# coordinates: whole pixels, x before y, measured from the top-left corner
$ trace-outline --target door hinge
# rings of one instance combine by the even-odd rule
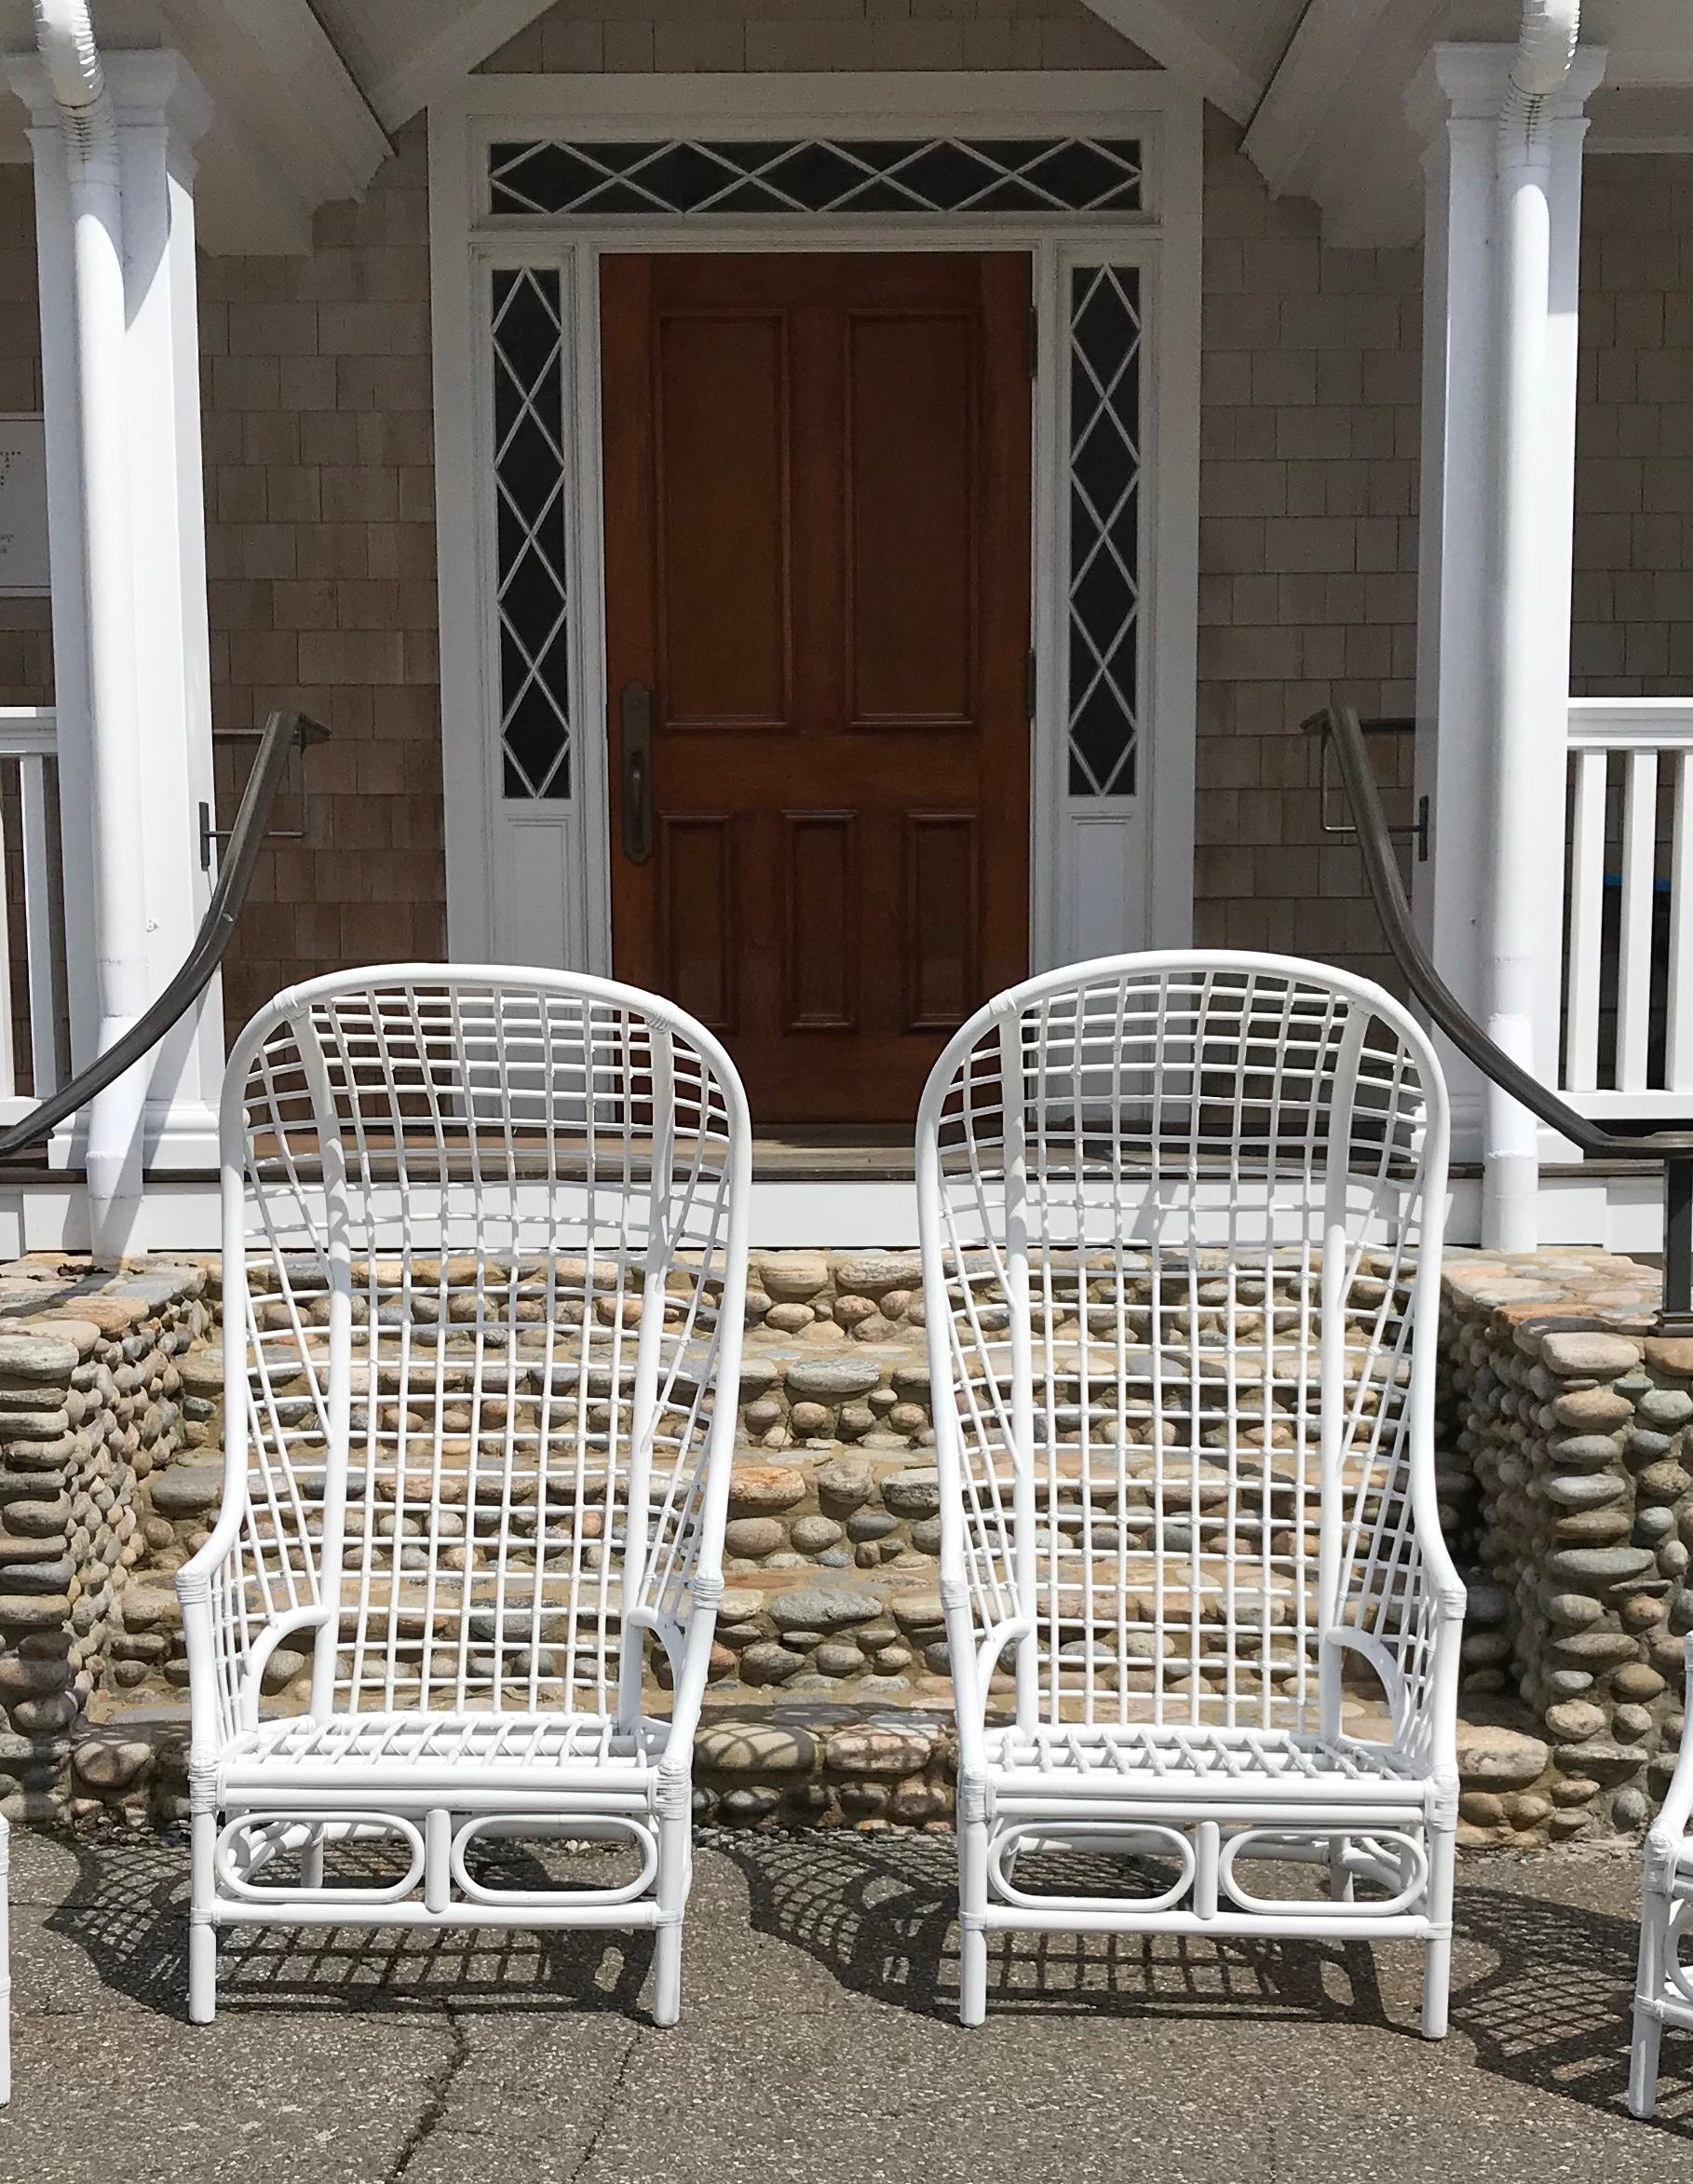
[[[1027,651],[1025,662],[1025,710],[1027,719],[1032,723],[1036,715],[1037,660],[1036,649],[1032,646]]]
[[[1037,377],[1039,348],[1039,315],[1037,305],[1030,305],[1028,315],[1028,366],[1030,378]]]

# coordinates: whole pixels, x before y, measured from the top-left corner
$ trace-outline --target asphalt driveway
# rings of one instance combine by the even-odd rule
[[[226,1938],[218,2023],[193,2028],[183,2015],[185,1845],[145,1836],[85,1843],[13,1836],[15,2097],[0,2117],[0,2177],[8,2184],[1091,2184],[1094,2179],[1197,2184],[1285,2177],[1331,2184],[1474,2177],[1495,2183],[1693,2178],[1693,2041],[1667,2035],[1659,2121],[1636,2123],[1623,2107],[1638,1862],[1619,1854],[1471,1859],[1460,1867],[1452,2035],[1433,2047],[1415,2032],[1420,1951],[1309,1944],[1222,1945],[1032,1938],[998,1955],[988,2026],[969,2035],[957,2028],[951,1839],[817,1835],[706,1837],[698,1864],[680,2027],[655,2029],[643,2008],[648,1944],[634,1938],[322,1933]]]

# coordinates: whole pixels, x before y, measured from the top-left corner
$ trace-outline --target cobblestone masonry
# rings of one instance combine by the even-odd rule
[[[1471,1840],[1507,1839],[1514,1831],[1558,1838],[1605,1826],[1637,1829],[1667,1786],[1683,1726],[1683,1635],[1693,1624],[1693,1593],[1686,1581],[1693,1543],[1693,1342],[1654,1338],[1655,1279],[1627,1260],[1579,1253],[1541,1254],[1521,1263],[1459,1254],[1448,1277],[1444,1357],[1456,1469],[1475,1481],[1474,1534],[1465,1542],[1474,1569],[1464,1649],[1465,1710],[1485,1719],[1488,1701],[1526,1707],[1537,1733],[1528,1738],[1504,1730],[1486,1769],[1470,1767],[1461,1815]]]
[[[6,1811],[32,1819],[61,1811],[73,1753],[90,1796],[132,1788],[146,1770],[145,1753],[132,1768],[116,1765],[111,1747],[72,1743],[109,1683],[167,1650],[167,1641],[137,1638],[127,1617],[129,1573],[148,1550],[144,1512],[148,1480],[169,1466],[181,1444],[180,1361],[210,1324],[204,1271],[197,1266],[156,1267],[108,1279],[50,1260],[26,1260],[0,1269],[0,1794]]]
[[[1693,1621],[1693,1346],[1652,1337],[1653,1276],[1624,1259],[1572,1251],[1513,1261],[1458,1252],[1448,1263],[1440,1482],[1442,1521],[1471,1584],[1460,1732],[1463,1838],[1473,1846],[1637,1830],[1666,1784],[1682,1722],[1680,1635]],[[951,1812],[950,1693],[937,1587],[938,1503],[917,1262],[912,1255],[791,1252],[758,1257],[751,1294],[725,1596],[698,1765],[700,1811],[734,1824],[943,1825]],[[222,1492],[222,1377],[212,1261],[152,1262],[114,1277],[45,1255],[0,1268],[0,1794],[18,1818],[183,1810],[185,1674],[171,1575],[206,1535]],[[265,1691],[279,1709],[305,1703],[306,1660],[285,1648],[272,1657]]]

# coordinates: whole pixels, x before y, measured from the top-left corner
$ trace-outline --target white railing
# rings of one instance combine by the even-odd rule
[[[55,873],[54,812],[57,801],[55,716],[52,708],[0,708],[0,1123],[16,1120],[59,1086],[62,1075],[64,963],[60,894]]]
[[[1568,925],[1562,976],[1563,1090],[1573,1106],[1595,1118],[1664,1121],[1693,1113],[1693,699],[1572,699],[1569,710],[1569,794],[1566,865]]]

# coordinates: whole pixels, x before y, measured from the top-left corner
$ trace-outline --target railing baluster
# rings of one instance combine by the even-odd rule
[[[1619,1090],[1634,1092],[1646,1091],[1651,989],[1651,953],[1656,858],[1658,760],[1656,750],[1633,749],[1627,753],[1624,773],[1621,934],[1617,1038],[1616,1080]]]
[[[1582,750],[1577,754],[1575,796],[1571,834],[1571,892],[1569,953],[1565,1001],[1566,1082],[1572,1091],[1597,1090],[1605,841],[1605,807],[1608,757],[1603,750]]]
[[[16,1047],[12,1011],[13,1001],[9,889],[9,856],[6,842],[3,809],[0,809],[0,1097],[12,1098],[17,1092]]]
[[[56,1091],[60,1080],[57,968],[60,958],[59,921],[51,877],[48,816],[51,787],[47,756],[34,753],[20,760],[20,798],[28,982],[32,1091],[37,1100]]]
[[[1670,1091],[1693,1091],[1693,996],[1684,992],[1685,982],[1693,978],[1693,752],[1683,750],[1676,758],[1671,859],[1671,937],[1668,969],[1668,1003],[1666,1035],[1666,1081]]]
[[[16,780],[20,854],[14,865],[7,844],[0,839],[0,1101],[12,1110],[25,1109],[60,1082],[59,1005],[64,977],[61,924],[55,894],[49,821],[55,791],[55,714],[51,707],[0,707],[0,766]],[[22,993],[15,992],[12,906],[4,892],[14,872],[19,880],[22,905]],[[25,1002],[30,1064],[30,1090],[20,1092],[19,1081],[21,1048],[13,1010],[18,1001]]]

